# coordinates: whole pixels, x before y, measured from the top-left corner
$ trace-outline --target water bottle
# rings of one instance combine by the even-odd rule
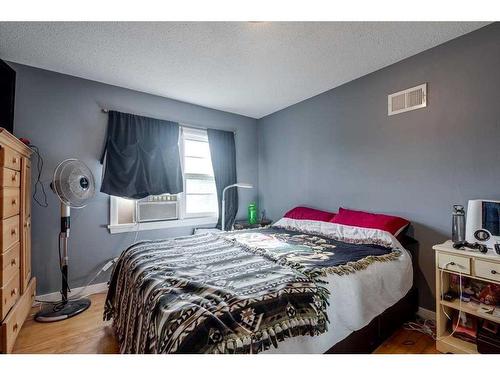
[[[258,220],[257,217],[257,207],[255,203],[250,203],[248,207],[248,222],[251,226],[252,225],[256,224]]]
[[[453,205],[452,222],[452,242],[455,243],[465,241],[465,213],[463,205]]]

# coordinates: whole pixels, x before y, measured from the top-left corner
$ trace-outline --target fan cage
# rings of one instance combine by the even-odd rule
[[[54,171],[53,180],[53,188],[62,203],[72,208],[82,208],[86,206],[88,202],[95,194],[95,181],[92,173],[85,163],[77,159],[66,159],[59,164]]]

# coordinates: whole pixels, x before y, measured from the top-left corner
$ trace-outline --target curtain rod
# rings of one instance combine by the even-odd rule
[[[178,121],[174,121],[172,122],[176,122],[180,125],[184,127],[197,129],[208,130],[209,128],[202,126],[187,124]],[[110,110],[106,108],[101,108],[101,111],[104,113],[109,113]],[[231,131],[236,135],[236,130],[228,130]],[[224,130],[222,129],[216,129],[219,130]],[[143,116],[146,117],[148,116]],[[165,120],[168,121],[170,120]]]

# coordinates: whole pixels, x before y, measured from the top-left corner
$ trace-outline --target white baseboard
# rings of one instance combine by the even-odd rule
[[[85,288],[84,295],[93,294],[107,292],[108,288],[107,282],[102,283],[89,285],[85,290],[86,287],[73,288],[69,294],[68,292],[68,298],[79,293]],[[56,302],[61,300],[61,296],[60,292],[51,293],[42,295],[37,295],[35,298],[34,305],[40,304],[37,300],[39,301]]]
[[[419,307],[417,313],[418,316],[424,319],[431,320],[436,320],[436,313],[433,311],[426,309],[422,307]]]

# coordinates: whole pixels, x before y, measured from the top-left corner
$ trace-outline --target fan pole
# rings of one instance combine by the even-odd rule
[[[68,265],[69,261],[68,254],[68,239],[70,231],[70,207],[62,202],[61,204],[61,219],[60,240],[62,249],[61,260],[62,284],[62,299],[64,303],[68,301]]]

